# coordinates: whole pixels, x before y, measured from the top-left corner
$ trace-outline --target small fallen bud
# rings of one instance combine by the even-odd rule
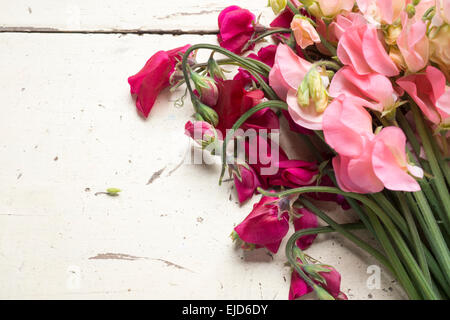
[[[115,188],[109,188],[105,191],[107,192],[96,192],[95,195],[96,196],[101,194],[105,194],[111,196],[119,196],[119,194],[121,191],[121,189]]]

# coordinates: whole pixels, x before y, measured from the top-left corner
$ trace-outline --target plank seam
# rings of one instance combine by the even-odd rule
[[[187,31],[179,29],[166,30],[162,29],[122,29],[100,30],[64,30],[53,28],[22,27],[0,27],[0,33],[36,33],[59,34],[132,34],[143,35],[147,34],[160,35],[215,35],[220,32],[217,30],[187,30]]]

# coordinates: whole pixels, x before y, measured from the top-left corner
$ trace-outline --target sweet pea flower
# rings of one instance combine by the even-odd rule
[[[406,5],[407,1],[403,0],[356,0],[359,10],[363,13],[367,20],[373,24],[380,23],[391,24],[400,17],[401,12],[403,11]]]
[[[348,28],[361,26],[367,24],[367,22],[363,16],[360,13],[348,12],[346,13],[337,15],[333,22],[329,25],[329,34],[335,39],[330,39],[334,42],[335,41],[337,42],[345,32]]]
[[[270,24],[271,27],[276,28],[289,28],[292,20],[294,16],[294,14],[288,5]],[[296,0],[291,1],[297,9],[300,7],[300,3]]]
[[[450,81],[450,24],[445,24],[440,27],[435,29],[431,32],[429,36],[430,42],[430,60],[438,65],[441,70],[445,74],[447,81]],[[450,3],[450,1],[447,2]]]
[[[343,11],[351,11],[354,5],[355,0],[317,0],[307,8],[318,18],[325,17],[330,18],[335,16]]]
[[[221,11],[218,18],[219,32],[218,37],[219,45],[237,54],[241,54],[244,47],[245,47],[255,31],[254,22],[255,24],[255,15],[250,12],[249,10],[243,9],[237,6],[230,6]],[[246,49],[250,50],[254,48],[254,44],[252,44]]]
[[[397,84],[409,94],[419,107],[426,118],[436,125],[444,125],[450,121],[450,102],[449,97],[450,93],[450,89],[446,84],[446,80],[444,74],[438,69],[432,66],[428,66],[423,74],[412,74],[401,78],[397,80]]]
[[[318,228],[318,221],[317,216],[306,208],[301,208],[296,210],[296,214],[300,215],[300,218],[296,218],[293,222],[295,231],[303,230],[310,228]],[[310,235],[306,235],[299,238],[296,243],[301,250],[305,250],[310,247],[313,242],[317,236],[317,234]]]
[[[261,48],[256,54],[252,53],[247,56],[250,58],[263,62],[270,67],[273,67],[277,45],[270,45]],[[242,68],[238,68],[238,72],[234,78],[235,80],[244,79],[246,85],[251,85],[253,81],[257,82],[257,79],[246,70]],[[263,76],[262,78],[267,82],[269,81]]]
[[[277,49],[274,66],[269,75],[269,85],[273,88],[280,98],[286,100],[289,107],[288,111],[294,122],[305,128],[313,130],[320,130],[322,126],[322,116],[323,110],[318,110],[315,100],[311,99],[311,103],[307,106],[300,106],[298,102],[297,92],[305,76],[311,68],[311,63],[299,57],[286,45],[280,44]],[[319,76],[318,80],[322,85],[324,81]],[[326,81],[328,81],[328,77],[324,77]]]
[[[425,22],[420,19],[409,19],[407,13],[403,12],[401,16],[402,26],[402,31],[397,39],[397,44],[409,71],[416,72],[422,69],[427,65],[429,57],[429,41],[426,34],[427,30],[427,26]]]
[[[237,226],[234,229],[242,241],[259,246],[265,247],[273,253],[277,253],[282,240],[289,230],[289,218],[287,212],[280,214],[278,208],[275,203],[279,198],[263,196],[259,202],[255,204],[250,214]]]
[[[243,79],[237,79],[233,80],[229,80],[221,81],[217,83],[219,94],[218,102],[213,108],[217,113],[220,121],[216,127],[224,136],[226,134],[226,130],[231,128],[240,117],[244,113],[261,102],[264,97],[264,93],[260,90],[247,91],[245,88],[246,81]],[[244,129],[252,128],[257,129],[279,129],[279,120],[274,111],[269,108],[266,108],[254,114],[246,121],[242,127]]]
[[[157,97],[162,90],[170,85],[170,76],[174,73],[177,62],[181,60],[183,55],[190,46],[189,44],[185,46],[168,51],[160,51],[156,53],[148,60],[143,68],[136,74],[128,78],[131,94],[137,95],[136,106],[140,113],[146,118],[147,118],[155,102]]]
[[[341,281],[341,275],[336,269],[331,266],[325,265],[306,265],[302,268],[308,270],[308,267],[312,269],[317,268],[324,269],[324,270],[328,269],[330,271],[321,271],[315,272],[324,279],[325,283],[320,282],[316,280],[312,279],[316,284],[326,290],[331,296],[337,300],[346,300],[348,299],[344,293],[340,291]],[[313,290],[306,282],[303,278],[300,277],[297,271],[293,270],[291,278],[291,284],[289,294],[289,300],[294,300],[299,298]]]
[[[239,166],[240,173],[240,177],[235,173],[233,176],[236,189],[238,196],[239,203],[243,203],[252,197],[255,192],[257,188],[261,186],[260,180],[256,172],[250,166],[244,167],[246,166]]]
[[[204,147],[208,146],[210,143],[214,142],[215,136],[216,136],[214,127],[207,122],[203,121],[197,121],[193,122],[189,121],[185,124],[185,135],[191,138]]]
[[[274,186],[282,186],[290,188],[294,188],[302,186],[310,185],[316,180],[319,173],[316,162],[310,162],[299,160],[280,160],[278,164],[279,169],[279,173],[270,177],[268,184]]]
[[[308,20],[308,19],[297,14],[292,21],[290,26],[293,31],[295,39],[298,45],[303,49],[315,43],[319,43],[320,39],[319,35],[314,27]]]
[[[351,66],[344,66],[335,74],[331,82],[329,90],[329,95],[332,97],[337,97],[342,94],[359,98],[364,99],[364,105],[367,107],[380,112],[387,110],[394,106],[394,105],[398,99],[398,94],[394,89],[391,82],[387,77],[377,73],[370,73],[363,75],[357,74]]]
[[[324,112],[323,123],[324,136],[327,143],[337,151],[338,155],[332,161],[338,183],[341,189],[348,192],[363,193],[371,193],[380,192],[385,187],[391,190],[411,191],[411,192],[420,190],[420,186],[411,175],[421,178],[423,174],[422,170],[409,164],[406,159],[406,137],[401,129],[394,127],[383,128],[376,136],[373,132],[371,115],[364,109],[360,100],[350,96],[341,95],[332,102]]]
[[[348,28],[340,38],[337,49],[337,54],[340,60],[343,64],[352,66],[357,73],[363,75],[375,72],[389,77],[398,75],[399,71],[395,63],[391,60],[382,43],[380,40],[380,34],[376,28],[370,25],[356,25],[356,26]]]

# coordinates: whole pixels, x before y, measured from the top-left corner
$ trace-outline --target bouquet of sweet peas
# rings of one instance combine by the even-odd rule
[[[285,252],[292,269],[289,299],[296,299],[313,290],[319,299],[348,299],[340,289],[340,275],[335,268],[317,261],[304,252],[319,233],[338,232],[375,257],[399,281],[410,299],[446,299],[450,297],[450,253],[448,249],[450,230],[450,176],[448,143],[450,122],[450,0],[270,0],[269,5],[277,16],[269,26],[261,25],[255,15],[247,10],[233,5],[225,9],[218,16],[218,45],[206,44],[188,45],[168,51],[160,51],[151,57],[141,71],[128,79],[139,113],[147,117],[160,91],[167,87],[177,88],[185,84],[195,112],[194,119],[186,123],[185,132],[202,148],[222,161],[221,183],[227,170],[234,183],[240,203],[249,201],[257,194],[263,194],[252,211],[233,231],[232,237],[245,251],[263,247],[276,254],[292,223],[296,232],[287,241]],[[299,134],[316,158],[314,162],[290,158],[279,143],[280,116],[286,118],[290,130]],[[345,209],[352,209],[359,217],[359,223],[339,224],[314,204],[317,200],[334,201]],[[364,228],[380,244],[375,248],[351,231]],[[209,50],[212,54],[207,62],[196,62],[197,50]],[[231,80],[225,76],[225,65],[239,67]],[[319,227],[318,218],[328,225]]]

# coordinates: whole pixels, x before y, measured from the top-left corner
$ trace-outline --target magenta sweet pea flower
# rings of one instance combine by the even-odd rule
[[[215,131],[211,124],[207,122],[203,121],[197,121],[193,122],[189,121],[185,124],[185,134],[204,147],[208,145],[214,141],[215,137]]]
[[[304,186],[312,184],[316,179],[319,172],[317,168],[317,164],[314,162],[310,162],[299,160],[280,160],[278,166],[280,169],[279,174],[269,177],[269,185],[275,185],[287,187],[291,188],[295,188],[300,186]]]
[[[311,265],[314,266],[327,269],[331,271],[323,271],[318,273],[325,281],[325,283],[313,280],[316,284],[320,286],[328,292],[332,296],[337,300],[348,300],[347,296],[340,290],[341,282],[341,276],[339,272],[334,268],[330,266],[326,265]],[[291,284],[289,294],[289,300],[294,300],[299,298],[313,290],[297,272],[294,269],[291,276]]]
[[[380,39],[379,31],[374,26],[368,25],[356,25],[356,26],[348,28],[340,38],[337,49],[337,54],[340,60],[343,64],[352,66],[358,74],[363,75],[376,72],[389,77],[398,75],[399,71],[396,65],[391,59],[385,49]]]
[[[240,239],[247,243],[253,244],[265,247],[271,252],[276,253],[278,250],[282,240],[289,230],[289,220],[287,212],[279,215],[278,208],[274,203],[279,199],[274,197],[268,197],[264,196],[258,203],[254,205],[252,212],[234,229],[238,235]]]
[[[251,166],[246,167],[242,166],[239,166],[240,177],[238,177],[236,173],[233,174],[234,180],[239,202],[242,203],[246,201],[252,197],[258,187],[262,186],[261,185],[260,179],[257,173],[253,170]]]
[[[137,95],[136,106],[140,113],[146,118],[147,118],[154,104],[157,97],[161,91],[170,85],[169,81],[170,77],[175,70],[176,63],[181,60],[183,55],[190,46],[189,44],[185,46],[168,51],[160,51],[156,53],[148,60],[143,68],[136,74],[128,78],[131,94]]]
[[[300,215],[301,217],[293,220],[295,231],[303,230],[310,228],[314,228],[318,227],[318,221],[317,216],[305,208],[301,208],[296,210],[296,214]],[[317,234],[310,235],[306,235],[299,238],[296,243],[301,250],[305,250],[310,247],[313,242],[317,236]]]
[[[219,28],[218,41],[221,46],[237,54],[241,54],[244,47],[245,47],[255,31],[255,15],[250,12],[249,10],[243,9],[237,6],[231,6],[226,8],[219,14],[218,21]],[[250,50],[254,48],[254,43],[247,48]]]
[[[291,278],[289,294],[289,300],[295,300],[311,292],[312,292],[313,289],[300,277],[298,273],[294,270],[293,272],[292,270]]]
[[[444,74],[438,69],[429,65],[426,69],[425,73],[408,75],[397,80],[397,84],[410,95],[419,107],[427,119],[437,125],[448,125],[450,122],[450,88],[446,84],[446,80]]]

